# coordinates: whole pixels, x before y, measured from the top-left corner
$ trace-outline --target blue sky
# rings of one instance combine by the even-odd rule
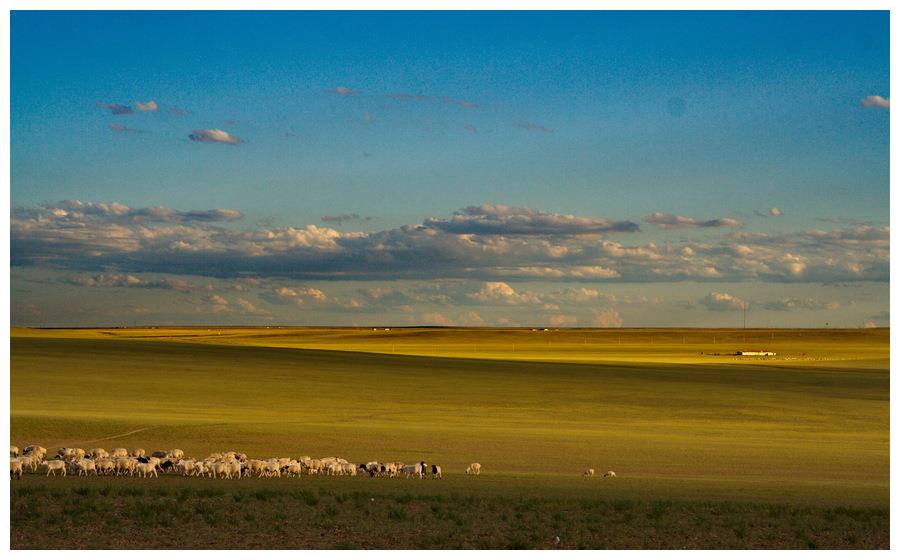
[[[43,324],[81,322],[261,322],[363,324],[386,318],[397,323],[439,322],[497,324],[591,325],[592,316],[614,311],[625,325],[669,324],[716,325],[733,320],[727,310],[747,302],[770,324],[886,324],[888,307],[889,25],[887,12],[429,12],[13,12],[11,41],[13,322]],[[406,297],[382,308],[359,294],[383,282]],[[575,287],[599,292],[585,310],[585,302],[548,295]],[[240,218],[189,215],[184,212],[232,209]],[[235,278],[254,279],[239,296],[226,293]],[[189,277],[192,288],[171,289],[161,280]],[[412,295],[423,290],[457,294],[435,299]],[[155,207],[173,209],[162,217],[137,210]],[[635,289],[646,302],[621,303]],[[112,290],[121,308],[103,306]],[[307,296],[269,297],[283,289]],[[121,239],[98,248],[96,238]],[[74,292],[82,307],[69,310]]]

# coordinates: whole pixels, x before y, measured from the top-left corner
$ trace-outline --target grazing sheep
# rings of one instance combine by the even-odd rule
[[[167,451],[157,450],[158,451],[153,451],[150,455],[151,457],[163,459],[168,457],[168,452]]]
[[[111,454],[111,458],[117,459],[118,458],[125,458],[129,456],[128,450],[124,448],[115,448]]]
[[[38,455],[34,455],[30,453],[26,453],[19,458],[23,465],[23,468],[30,467],[32,473],[36,472],[38,467],[41,463],[41,459]]]
[[[588,477],[593,477],[595,473],[595,470],[592,468],[588,468],[588,469],[584,471],[583,476]]]
[[[424,461],[420,461],[420,462],[412,465],[408,465],[404,466],[402,470],[403,474],[408,478],[411,476],[417,476],[421,479],[424,478],[427,467],[427,465]]]
[[[134,457],[138,457],[146,455],[146,453],[145,449],[141,448],[136,448],[132,451],[130,456]]]
[[[466,474],[470,474],[479,475],[480,473],[481,468],[481,464],[476,462],[475,463],[471,463],[465,470]]]
[[[94,459],[107,458],[109,457],[109,453],[102,448],[93,448],[88,451],[87,455]]]
[[[116,466],[116,461],[112,459],[108,458],[104,458],[96,460],[96,466],[98,473],[107,475],[111,474],[115,474]]]
[[[11,459],[10,464],[10,469],[11,479],[21,479],[24,470],[22,461],[18,459]]]
[[[281,473],[279,463],[276,461],[267,461],[263,463],[262,470],[259,477],[280,477]]]
[[[39,445],[28,445],[23,451],[23,455],[31,455],[37,457],[39,462],[42,461],[47,452],[46,449]]]
[[[183,476],[190,476],[194,474],[195,470],[195,461],[191,460],[182,460],[177,463],[177,471]]]
[[[46,461],[46,460],[41,463],[42,466],[46,467],[47,471],[47,476],[56,476],[56,473],[60,473],[64,476],[66,476],[66,463],[61,460],[54,460]]]
[[[256,473],[261,477],[262,470],[264,463],[263,461],[256,459],[251,459],[246,462],[246,466],[249,477]]]
[[[607,477],[616,477],[616,473],[613,471],[608,471],[602,476]]]
[[[120,457],[115,460],[116,466],[115,475],[121,475],[126,472],[130,476],[134,475],[135,470],[139,464],[147,464],[145,463],[139,463],[137,459],[130,457]]]
[[[88,459],[83,459],[74,463],[75,469],[78,476],[84,476],[97,475],[97,470],[95,461]]]
[[[233,460],[224,462],[224,467],[223,472],[226,478],[231,478],[236,475],[239,480],[242,476],[241,463]]]
[[[158,478],[158,474],[156,468],[156,466],[148,463],[138,463],[136,466],[136,473],[140,475],[142,479],[143,478],[150,476]]]
[[[168,458],[175,460],[182,459],[184,456],[184,452],[180,449],[173,449],[169,451],[168,452]]]
[[[436,464],[432,464],[432,479],[438,479],[442,478],[442,471],[441,466],[440,466]]]
[[[19,451],[18,447],[14,446],[10,446],[10,457],[13,458],[17,458],[19,455]]]
[[[288,477],[297,477],[301,476],[302,472],[302,464],[297,461],[293,461],[285,467],[285,471]]]

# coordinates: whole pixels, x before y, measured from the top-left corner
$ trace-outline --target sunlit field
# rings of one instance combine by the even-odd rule
[[[12,330],[11,435],[13,445],[104,447],[182,448],[193,457],[234,449],[252,457],[341,456],[354,462],[423,460],[442,465],[447,477],[434,481],[312,477],[288,480],[189,481],[172,474],[150,480],[112,478],[54,480],[31,474],[13,483],[14,505],[37,492],[51,509],[13,516],[13,546],[91,546],[69,540],[78,522],[67,520],[63,510],[80,507],[75,489],[81,486],[101,512],[108,494],[143,488],[136,500],[172,500],[183,490],[196,502],[203,488],[215,488],[214,500],[256,504],[255,514],[240,507],[205,525],[201,514],[162,520],[161,533],[187,546],[256,546],[241,535],[269,517],[271,500],[306,513],[277,522],[279,527],[329,527],[302,532],[294,546],[403,546],[403,539],[378,538],[360,529],[358,516],[389,516],[390,507],[371,509],[362,497],[390,503],[400,535],[415,533],[407,518],[450,516],[446,531],[421,533],[415,546],[613,547],[887,547],[889,403],[888,330],[586,330],[203,328]],[[471,508],[470,498],[501,525],[529,527],[509,538],[452,521]],[[185,528],[225,525],[234,517],[236,542],[191,540]],[[58,527],[45,542],[35,542],[38,525],[54,514]],[[127,511],[116,513],[123,527],[151,525]],[[738,357],[731,354],[748,348],[775,351],[775,357]],[[485,466],[481,477],[464,476],[463,469],[474,460]],[[601,521],[614,515],[627,530],[614,533]],[[299,491],[319,497],[315,507],[303,505]],[[122,547],[114,526],[103,537]],[[264,500],[252,499],[253,491],[273,492]],[[552,539],[563,530],[570,536],[559,545]],[[585,468],[595,468],[598,477],[581,477]],[[723,506],[732,525],[721,525]],[[613,469],[617,478],[598,476]]]

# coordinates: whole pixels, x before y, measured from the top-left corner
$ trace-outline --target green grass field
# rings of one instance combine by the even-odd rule
[[[635,504],[634,527],[653,526],[652,504],[665,503],[681,533],[668,524],[658,546],[767,547],[765,533],[726,530],[727,540],[689,540],[694,516],[691,507],[713,508],[727,502],[758,523],[769,507],[798,508],[816,522],[808,529],[789,529],[789,522],[770,537],[783,546],[887,547],[887,521],[838,533],[833,508],[860,508],[887,516],[889,485],[889,332],[885,329],[817,331],[631,330],[571,330],[551,331],[467,329],[158,329],[12,330],[11,435],[13,444],[39,443],[50,449],[65,445],[165,449],[180,447],[193,456],[234,449],[254,457],[339,455],[355,462],[422,459],[442,465],[449,478],[435,482],[358,479],[239,482],[245,490],[277,483],[276,499],[289,500],[294,487],[335,493],[373,492],[386,499],[427,487],[433,500],[444,493],[490,500],[497,512],[528,499],[542,500],[548,516],[572,500],[589,500],[602,512],[616,501]],[[12,486],[32,487],[53,505],[53,495],[77,484],[154,485],[157,481],[48,481],[32,475]],[[589,522],[567,546],[628,547],[627,542],[592,535]],[[491,536],[456,536],[420,546],[482,546]],[[316,537],[315,546],[379,546],[360,534],[345,540]],[[776,358],[739,358],[724,355],[748,347],[777,351]],[[13,543],[24,544],[32,518],[13,517]],[[485,474],[477,480],[457,474],[471,461],[482,462]],[[618,472],[617,479],[581,478],[586,467]],[[524,546],[544,546],[531,532],[515,542]],[[159,484],[205,484],[216,481],[167,481]],[[632,546],[653,546],[636,536]],[[496,547],[516,544],[497,539]]]

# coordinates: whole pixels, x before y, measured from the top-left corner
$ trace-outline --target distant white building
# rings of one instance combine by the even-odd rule
[[[760,350],[747,350],[743,351],[738,351],[736,355],[743,356],[775,356],[776,354],[775,352]]]

